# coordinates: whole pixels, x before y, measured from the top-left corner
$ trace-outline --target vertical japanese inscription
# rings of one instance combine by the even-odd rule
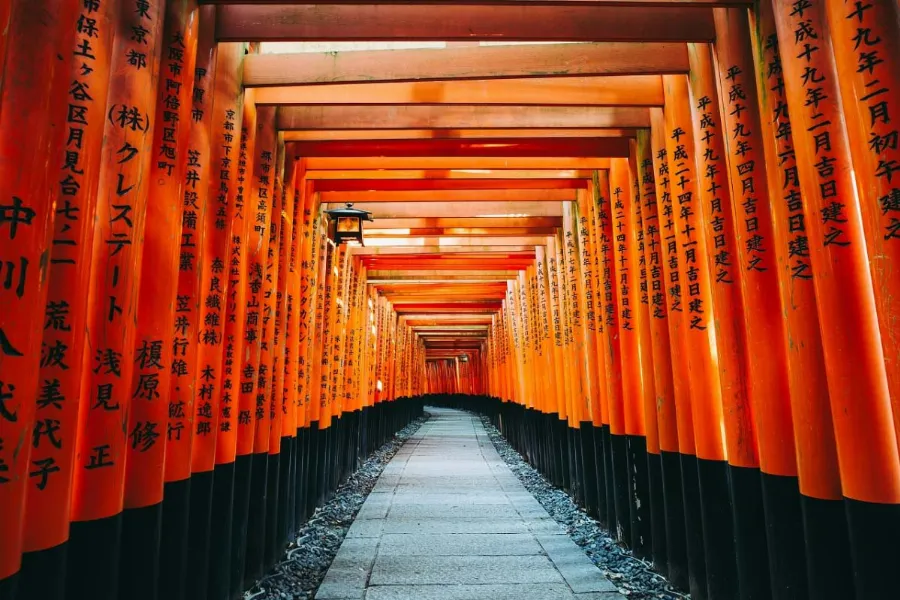
[[[113,49],[111,72],[119,74],[111,80],[107,103],[89,296],[90,308],[87,325],[86,373],[83,387],[87,416],[79,441],[79,466],[75,473],[76,492],[73,501],[73,521],[109,517],[122,509],[129,407],[133,396],[132,382],[135,354],[136,316],[140,284],[142,247],[151,169],[157,76],[163,14],[160,1],[134,0],[121,4]],[[150,440],[154,431],[141,440]]]

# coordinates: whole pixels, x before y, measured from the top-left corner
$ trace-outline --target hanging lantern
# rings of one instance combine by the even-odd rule
[[[331,217],[332,238],[336,246],[346,241],[355,241],[364,246],[363,231],[363,221],[373,221],[370,212],[353,208],[351,203],[347,203],[346,207],[330,209],[325,212]]]

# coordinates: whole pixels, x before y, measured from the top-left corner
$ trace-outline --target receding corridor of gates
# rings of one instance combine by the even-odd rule
[[[493,483],[481,491],[520,516],[538,478],[570,494],[573,510],[694,600],[890,600],[900,597],[895,577],[900,558],[900,89],[900,6],[895,0],[242,0],[0,0],[0,600],[230,600],[253,594],[273,569],[306,551],[297,536],[372,463],[389,473],[418,447],[448,445],[440,469],[476,459],[461,437],[435,435],[449,422],[469,424]],[[588,560],[559,532],[547,543],[533,529],[507,559],[550,591],[450,588],[441,572],[427,590],[405,589],[413,598],[615,598],[600,570],[585,565],[586,588],[570,581],[562,564]],[[471,557],[421,561],[457,571],[459,583],[506,573],[472,547]],[[371,587],[403,574],[384,574],[395,546],[377,544],[371,578],[345,598],[395,598]],[[463,549],[461,538],[434,540],[435,549]],[[398,484],[389,506],[414,506]],[[422,489],[421,500],[454,511]]]

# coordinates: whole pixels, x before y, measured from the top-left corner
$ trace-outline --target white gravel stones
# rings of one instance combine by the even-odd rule
[[[592,518],[579,508],[565,492],[552,486],[543,476],[526,462],[506,441],[486,416],[482,420],[490,438],[500,455],[526,488],[540,503],[551,517],[563,527],[576,544],[582,547],[590,558],[613,583],[623,595],[635,600],[683,600],[691,596],[677,592],[660,574],[653,570],[652,565],[635,557],[626,549],[621,546]]]
[[[332,499],[322,507],[318,508],[308,522],[304,524],[296,536],[296,542],[289,546],[283,559],[243,597],[248,600],[308,600],[313,598],[358,512],[375,485],[384,468],[402,446],[428,418],[427,414],[396,434],[394,438],[376,451],[335,493]]]

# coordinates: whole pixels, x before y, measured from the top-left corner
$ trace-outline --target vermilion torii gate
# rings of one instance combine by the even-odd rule
[[[618,0],[334,2],[151,0],[6,0],[0,14],[0,599],[235,598],[277,560],[290,536],[371,450],[420,413],[424,395],[437,394],[494,416],[506,436],[634,551],[694,598],[889,599],[900,531],[900,150],[897,142],[898,6],[890,0]],[[375,214],[363,247],[333,244],[325,209],[348,201]],[[413,42],[403,49],[369,49],[369,43]]]

